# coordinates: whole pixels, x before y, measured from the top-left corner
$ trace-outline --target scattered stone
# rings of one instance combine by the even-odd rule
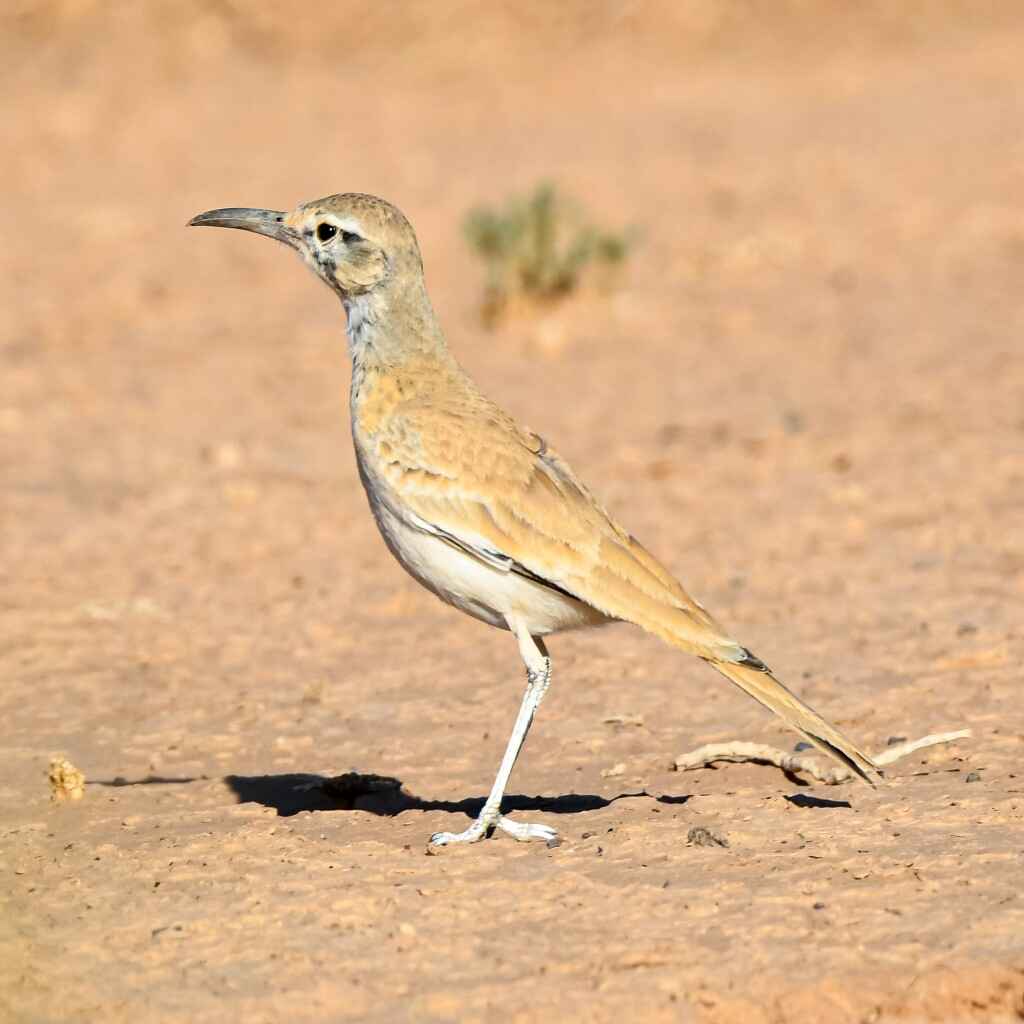
[[[894,746],[900,743],[903,743],[907,741],[907,736],[890,736],[887,740],[887,746]]]
[[[826,904],[820,901],[813,904],[813,910],[822,910],[826,908]]]
[[[967,783],[971,783],[981,781],[981,775],[976,771],[970,771],[966,776],[964,781]]]
[[[725,848],[729,847],[729,840],[722,834],[702,826],[695,826],[690,829],[687,836],[687,845],[692,845],[706,847],[721,847]]]

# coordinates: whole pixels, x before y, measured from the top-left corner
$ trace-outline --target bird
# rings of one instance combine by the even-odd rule
[[[617,622],[630,623],[703,660],[813,744],[873,786],[880,773],[872,760],[782,683],[758,657],[731,636],[646,548],[616,521],[546,438],[524,427],[483,394],[450,351],[428,294],[419,244],[411,223],[395,205],[369,194],[343,193],[303,203],[290,212],[250,208],[216,208],[193,217],[188,225],[238,229],[269,237],[295,250],[344,305],[351,362],[350,419],[358,472],[384,543],[403,568],[437,597],[472,617],[513,634],[526,669],[526,690],[491,790],[475,820],[461,832],[437,832],[430,837],[427,849],[480,841],[500,831],[520,841],[560,842],[549,825],[520,822],[502,813],[504,792],[536,713],[551,683],[552,662],[544,639],[553,633]]]

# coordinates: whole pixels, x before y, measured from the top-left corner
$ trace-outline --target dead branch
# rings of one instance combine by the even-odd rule
[[[707,744],[676,758],[674,767],[679,771],[687,771],[707,767],[717,762],[752,763],[775,766],[787,773],[804,773],[827,785],[835,785],[854,779],[854,773],[845,766],[824,767],[813,757],[798,753],[790,753],[761,744],[740,741],[727,743]],[[898,743],[887,747],[872,759],[878,766],[890,764],[920,749],[969,737],[972,730],[963,730],[931,734],[920,739]]]

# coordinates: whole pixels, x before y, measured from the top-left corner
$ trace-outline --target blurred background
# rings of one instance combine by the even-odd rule
[[[279,4],[19,0],[3,9],[5,119],[3,301],[4,566],[33,607],[161,589],[177,615],[216,591],[218,603],[241,599],[222,573],[254,574],[251,528],[268,515],[267,547],[289,543],[275,519],[289,520],[296,552],[309,542],[343,544],[338,524],[373,538],[357,490],[344,420],[347,373],[341,311],[289,255],[247,237],[184,230],[194,212],[228,204],[282,208],[335,191],[370,191],[396,202],[418,228],[433,299],[458,355],[494,397],[557,442],[643,539],[662,540],[705,593],[772,557],[791,565],[793,536],[811,537],[833,559],[840,542],[928,559],[957,550],[955,573],[1020,563],[1014,540],[984,517],[1009,501],[1021,439],[1021,285],[1024,280],[1022,20],[1013,3],[585,3],[341,3],[301,11]],[[628,255],[614,277],[482,327],[488,271],[463,230],[470,210],[501,205],[550,180],[600,227],[629,235]],[[311,495],[320,519],[299,524],[292,487]],[[820,524],[805,502],[840,495]],[[357,591],[377,583],[344,558]],[[385,553],[375,542],[358,555],[376,570]],[[746,545],[753,521],[774,535]]]
[[[356,477],[347,426],[348,369],[341,308],[292,255],[251,235],[186,229],[194,213],[221,206],[287,207],[337,191],[370,191],[398,204],[418,230],[433,301],[458,357],[494,399],[555,443],[615,514],[786,679],[873,750],[891,734],[965,725],[985,731],[991,757],[1019,758],[1014,669],[1024,651],[1018,620],[1024,589],[1024,303],[1024,14],[1017,3],[692,0],[675,2],[249,4],[238,0],[7,0],[0,15],[4,142],[0,194],[6,243],[0,255],[1,717],[13,737],[0,778],[9,823],[46,804],[40,765],[62,749],[93,778],[210,777],[194,804],[207,812],[233,801],[219,774],[374,769],[457,798],[483,792],[520,683],[508,639],[455,615],[403,577],[378,539]],[[565,793],[564,765],[630,764],[625,783],[655,786],[682,743],[775,729],[760,713],[646,638],[618,629],[555,642],[564,670],[525,763],[533,788]],[[589,271],[552,297],[489,308],[489,273],[466,217],[531,195],[547,181],[593,225],[625,243],[612,275]],[[648,729],[604,736],[600,715],[621,709],[620,684]],[[491,736],[452,760],[438,757],[437,737],[467,726]],[[681,674],[702,697],[670,715]],[[438,686],[462,673],[474,686]]]

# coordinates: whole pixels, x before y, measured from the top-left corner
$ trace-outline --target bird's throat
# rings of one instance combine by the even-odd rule
[[[379,288],[342,298],[347,316],[347,336],[354,369],[375,365],[395,369],[412,360],[419,361],[428,356],[447,363],[451,358],[423,286],[398,290],[391,288]]]

